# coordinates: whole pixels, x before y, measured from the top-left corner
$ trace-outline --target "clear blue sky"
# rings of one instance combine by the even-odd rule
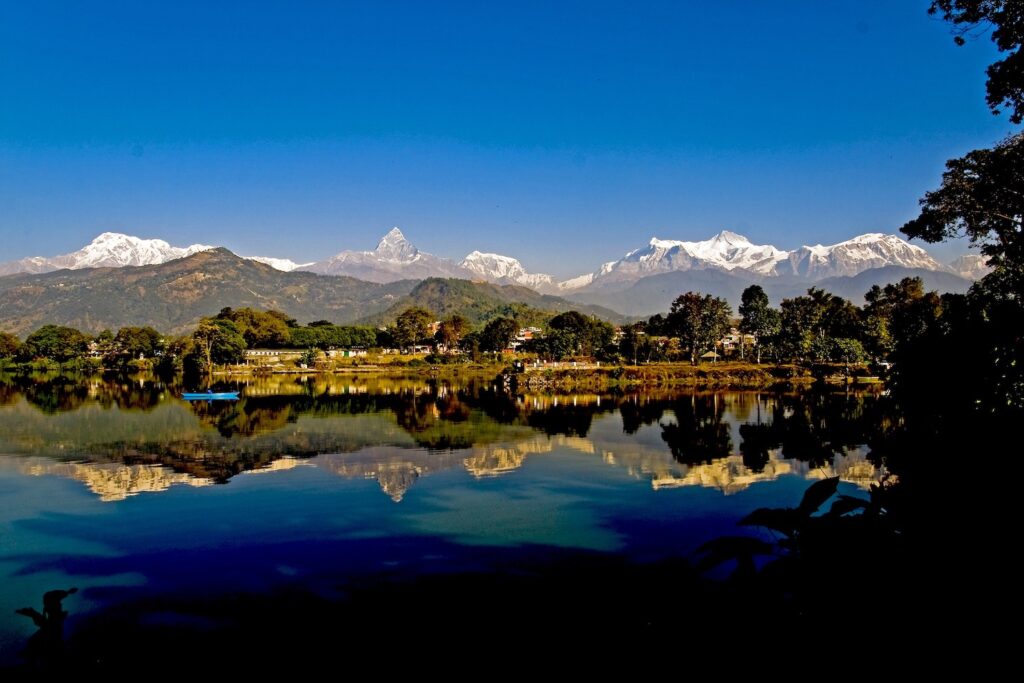
[[[894,232],[914,214],[921,193],[936,186],[945,159],[1001,139],[1012,127],[984,106],[984,68],[996,55],[987,37],[960,49],[953,45],[947,25],[926,15],[927,0],[834,2],[415,2],[0,2],[0,260],[75,250],[101,231],[114,230],[173,241],[223,244],[239,252],[313,260],[346,248],[373,248],[379,235],[398,224],[421,249],[457,259],[473,248],[516,255],[532,270],[574,276],[657,237],[697,240],[727,228],[782,247],[834,242],[867,231]]]

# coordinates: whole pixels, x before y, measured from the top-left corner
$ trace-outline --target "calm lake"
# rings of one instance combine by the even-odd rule
[[[0,380],[0,663],[12,664],[35,627],[15,609],[40,605],[44,591],[75,586],[80,592],[66,601],[71,634],[82,620],[119,604],[164,598],[152,619],[181,620],[172,600],[233,594],[257,596],[292,588],[330,596],[369,576],[408,577],[491,570],[527,556],[537,561],[575,551],[620,556],[639,563],[688,556],[706,540],[736,532],[736,520],[757,507],[795,505],[811,480],[839,475],[843,493],[857,493],[884,475],[865,446],[880,423],[881,398],[871,393],[644,392],[613,395],[513,395],[485,382],[374,379],[274,377],[230,386],[242,391],[239,402],[184,402],[179,389],[151,381]]]

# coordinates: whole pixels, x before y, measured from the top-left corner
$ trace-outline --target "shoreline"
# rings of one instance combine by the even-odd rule
[[[676,387],[763,388],[782,384],[808,386],[817,383],[866,386],[884,384],[879,377],[866,375],[846,377],[843,366],[816,368],[793,364],[760,364],[725,361],[694,366],[689,363],[661,363],[635,366],[591,363],[574,365],[570,363],[530,366],[515,372],[510,365],[502,363],[445,365],[383,365],[367,364],[314,371],[298,368],[267,368],[235,367],[214,371],[213,376],[226,379],[289,375],[306,376],[413,377],[439,379],[492,379],[515,389],[565,389],[569,388],[602,389],[649,387]]]

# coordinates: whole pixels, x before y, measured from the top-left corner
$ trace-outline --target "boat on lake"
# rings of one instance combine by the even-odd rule
[[[191,393],[183,393],[182,398],[187,401],[208,400],[224,400],[229,401],[238,400],[239,396],[239,392],[217,392],[207,391],[209,392]]]

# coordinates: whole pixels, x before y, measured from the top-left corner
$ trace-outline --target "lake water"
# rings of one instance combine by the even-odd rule
[[[640,563],[690,555],[703,541],[734,532],[736,520],[757,507],[794,505],[811,480],[839,475],[844,493],[866,488],[884,474],[864,446],[880,423],[878,398],[871,393],[644,392],[616,395],[512,395],[486,383],[291,377],[242,383],[239,402],[185,403],[179,389],[153,382],[56,379],[0,382],[0,663],[12,663],[35,628],[14,609],[39,605],[44,591],[75,586],[81,591],[66,602],[71,632],[79,620],[121,603],[160,596],[260,595],[293,586],[327,595],[361,576],[409,577],[489,570],[522,555],[541,559],[572,551],[621,556]]]

